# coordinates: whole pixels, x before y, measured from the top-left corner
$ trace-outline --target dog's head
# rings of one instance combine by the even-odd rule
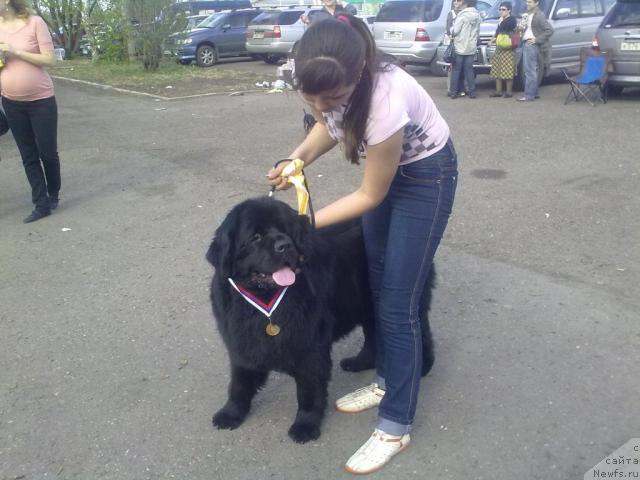
[[[264,290],[290,285],[295,281],[295,276],[301,269],[304,253],[304,244],[306,235],[310,228],[309,220],[282,202],[264,197],[245,201],[234,207],[219,226],[207,253],[207,259],[216,268],[216,273],[224,278],[232,278],[238,285],[251,290],[259,289]]]

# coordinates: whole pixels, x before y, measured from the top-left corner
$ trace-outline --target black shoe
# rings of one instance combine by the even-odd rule
[[[470,99],[475,99],[477,98],[476,94],[469,94],[468,97]]]
[[[502,97],[503,95],[503,93],[499,92],[495,92],[491,94],[490,93],[489,97],[494,98]]]
[[[452,99],[460,98],[462,96],[459,94],[452,94],[448,96]]]
[[[33,222],[50,215],[52,211],[45,211],[34,209],[30,215],[26,217],[23,221],[25,224]]]
[[[59,197],[55,196],[57,197],[49,197],[49,205],[51,210],[55,210],[58,206],[59,202]]]

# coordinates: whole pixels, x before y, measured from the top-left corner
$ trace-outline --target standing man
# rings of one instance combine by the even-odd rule
[[[473,67],[473,63],[475,56],[478,42],[481,18],[476,8],[477,0],[460,0],[460,11],[456,17],[453,24],[452,33],[454,44],[455,58],[452,78],[451,93],[450,98],[454,99],[460,96],[465,80],[469,91],[468,98],[476,99],[475,79]]]
[[[524,95],[516,100],[523,102],[530,102],[539,97],[538,92],[538,75],[539,69],[543,69],[549,63],[550,47],[549,40],[555,31],[546,18],[544,13],[539,9],[539,0],[527,0],[527,11],[523,16],[519,27],[522,37],[522,63],[524,70],[525,80]]]

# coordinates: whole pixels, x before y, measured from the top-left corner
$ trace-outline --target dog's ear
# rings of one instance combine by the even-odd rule
[[[213,241],[210,245],[205,258],[215,267],[217,273],[225,277],[231,277],[233,273],[233,257],[235,254],[230,226],[227,218],[220,227],[216,230]]]

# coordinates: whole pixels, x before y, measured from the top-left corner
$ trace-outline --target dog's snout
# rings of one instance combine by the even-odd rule
[[[274,250],[278,253],[282,253],[291,248],[292,247],[292,243],[289,239],[281,238],[277,239],[274,243]]]

